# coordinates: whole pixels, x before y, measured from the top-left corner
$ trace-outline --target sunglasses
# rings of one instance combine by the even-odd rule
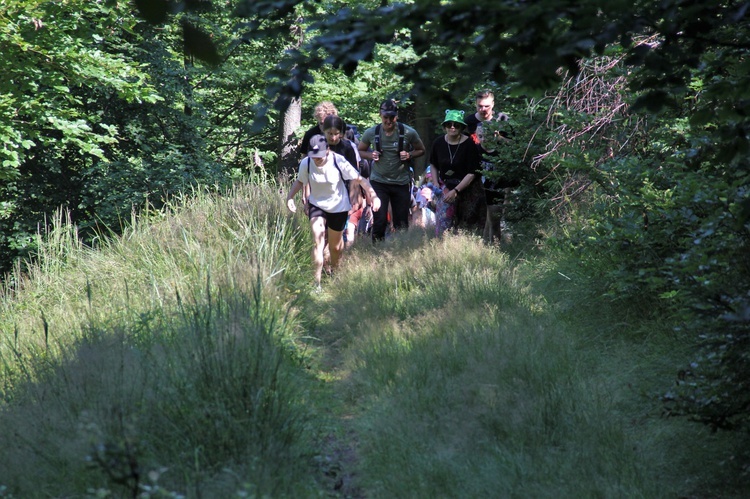
[[[447,122],[442,125],[446,128],[455,128],[459,129],[462,128],[463,125],[459,123],[455,122]]]

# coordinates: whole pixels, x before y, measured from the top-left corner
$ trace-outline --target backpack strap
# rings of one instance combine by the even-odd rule
[[[347,198],[349,195],[349,188],[348,181],[344,179],[343,174],[337,163],[335,153],[333,153],[333,160],[335,168],[338,170],[340,177],[341,180],[344,184],[347,194]]]
[[[382,153],[382,150],[380,142],[380,137],[381,125],[379,124],[375,126],[374,141],[375,149],[378,153]]]
[[[403,123],[397,122],[399,134],[398,149],[399,153],[404,150],[405,131],[405,127]],[[375,129],[374,140],[375,146],[375,150],[382,154],[382,151],[380,141],[381,124],[377,124]]]
[[[336,160],[336,153],[331,152],[333,155],[333,162],[335,167],[339,173],[340,179],[344,184],[348,197],[349,195],[349,187],[348,182],[350,181],[344,179],[342,171],[339,167]],[[309,156],[307,158],[308,180],[310,177],[310,164],[311,160]]]
[[[348,139],[342,139],[344,146],[345,152],[343,155],[346,159],[346,155],[350,149],[352,155],[356,158],[352,166],[360,173],[360,169],[359,160],[361,159],[357,148],[354,142]]]

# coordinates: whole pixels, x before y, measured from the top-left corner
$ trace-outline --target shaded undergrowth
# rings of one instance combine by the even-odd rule
[[[29,273],[16,275],[2,296],[0,359],[0,497],[327,497],[610,497],[743,496],[747,479],[733,461],[743,443],[681,420],[661,418],[657,392],[670,382],[675,366],[683,364],[690,346],[671,333],[669,319],[618,308],[583,291],[597,289],[582,271],[536,245],[491,247],[470,236],[451,235],[439,240],[415,229],[376,246],[358,240],[334,277],[325,281],[323,294],[310,294],[310,235],[304,215],[289,216],[274,186],[241,186],[223,196],[201,193],[139,222],[95,251],[78,245],[73,228],[61,223]]]

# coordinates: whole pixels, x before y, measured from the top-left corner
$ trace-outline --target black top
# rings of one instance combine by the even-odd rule
[[[480,156],[476,144],[469,138],[456,145],[448,144],[444,136],[439,136],[433,143],[430,156],[430,164],[440,172],[440,180],[444,182],[449,179],[456,179],[460,181],[468,174],[476,174],[481,175]]]
[[[476,117],[476,113],[473,113],[464,119],[467,125],[465,132],[468,136],[472,134],[476,131],[477,126],[481,121]],[[501,122],[510,120],[507,114],[501,112],[493,113],[493,121],[497,121]],[[507,137],[508,134],[504,132],[501,132],[501,135]]]
[[[358,172],[360,169],[360,165],[358,164],[356,152],[355,152],[353,143],[347,139],[342,138],[336,146],[331,146],[329,143],[329,149],[334,152],[341,154]]]
[[[469,135],[473,134],[476,131],[477,125],[481,121],[476,117],[476,113],[473,113],[467,117],[463,120],[467,123],[466,133]],[[308,140],[309,142],[309,137]]]
[[[309,145],[311,138],[315,135],[324,135],[324,133],[321,129],[319,125],[316,125],[306,131],[304,135],[300,149],[300,154],[301,158],[306,157],[309,149]]]

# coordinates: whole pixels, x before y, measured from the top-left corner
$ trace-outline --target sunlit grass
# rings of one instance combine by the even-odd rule
[[[712,436],[703,428],[686,422],[661,419],[656,389],[669,384],[683,352],[667,330],[653,332],[652,343],[641,345],[642,335],[627,339],[621,324],[629,311],[595,307],[589,294],[574,291],[574,283],[559,273],[561,262],[527,255],[519,259],[466,236],[450,236],[438,241],[415,233],[398,236],[378,248],[365,247],[349,255],[344,269],[331,284],[322,306],[331,309],[317,334],[331,345],[325,353],[338,357],[339,392],[353,406],[362,408],[358,421],[361,481],[373,497],[669,497],[684,493],[711,475],[693,461],[704,452],[695,442],[730,457],[732,451],[726,436]],[[638,327],[657,327],[659,323],[645,319]],[[677,445],[692,458],[673,450]]]
[[[670,497],[710,495],[718,491],[741,498],[742,481],[731,464],[737,442],[682,420],[661,418],[658,396],[687,358],[688,346],[672,333],[668,315],[641,313],[649,304],[623,308],[599,299],[596,273],[520,237],[511,246],[491,247],[468,235],[449,235],[439,240],[419,230],[400,233],[377,245],[362,237],[347,254],[334,277],[324,279],[322,294],[311,294],[310,233],[304,214],[289,215],[275,185],[241,185],[222,195],[199,190],[163,209],[134,220],[122,237],[101,240],[96,249],[84,247],[62,215],[42,246],[37,264],[15,275],[0,298],[2,338],[0,344],[0,486],[15,497],[149,494],[153,497],[314,496],[385,497]]]

